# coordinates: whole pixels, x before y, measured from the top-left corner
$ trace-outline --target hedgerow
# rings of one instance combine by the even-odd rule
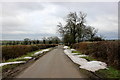
[[[98,42],[85,42],[77,43],[71,46],[74,48],[83,53],[83,54],[87,54],[97,59],[105,62],[109,65],[114,67],[118,69],[120,69],[120,52],[119,54],[120,46],[120,42],[118,41],[102,41]]]
[[[2,46],[2,60],[5,61],[9,59],[13,59],[19,57],[28,53],[29,52],[35,51],[41,49],[43,49],[56,46],[56,44],[41,44],[37,45],[14,45],[6,46]]]

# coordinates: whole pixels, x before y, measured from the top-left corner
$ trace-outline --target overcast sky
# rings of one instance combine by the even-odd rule
[[[45,3],[41,2],[4,2],[6,3],[2,3],[2,35],[3,40],[22,40],[25,38],[36,39],[40,39],[44,37],[53,36],[59,36],[57,32],[57,28],[56,26],[59,22],[63,22],[61,23],[65,24],[65,19],[66,15],[70,12],[77,12],[81,11],[85,13],[87,13],[86,22],[87,20],[86,24],[95,27],[97,30],[98,28],[98,35],[102,35],[103,36],[107,39],[117,39],[118,37],[118,3],[116,2],[76,2],[70,2],[72,3],[64,2],[56,2],[52,3],[48,2]]]

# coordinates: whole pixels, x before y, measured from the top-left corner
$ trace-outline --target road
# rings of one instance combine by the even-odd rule
[[[20,73],[16,78],[86,78],[86,74],[85,76],[82,72],[81,73],[78,66],[76,65],[64,54],[62,46],[57,46],[59,47],[49,52],[40,58],[34,63],[29,67]]]

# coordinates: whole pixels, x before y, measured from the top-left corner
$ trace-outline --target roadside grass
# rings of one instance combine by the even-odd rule
[[[120,70],[118,70],[110,66],[106,67],[109,69],[101,69],[95,72],[97,74],[105,78],[120,78]],[[89,61],[97,61],[97,59],[92,58],[94,57],[88,56],[83,56],[85,57],[81,57],[79,58],[83,58]],[[72,53],[80,53],[75,55],[81,55],[83,54],[78,51],[72,51]]]
[[[69,49],[72,47],[68,46],[68,50]]]
[[[102,71],[102,69],[97,72],[99,75],[99,73],[103,75],[104,75],[105,78],[120,78],[120,71],[114,68],[109,66],[108,69],[103,69]]]
[[[43,50],[44,49],[39,49],[39,50],[27,53],[27,54],[20,57],[14,59],[10,59],[5,62],[9,62],[22,61],[26,61],[31,60],[23,57],[34,57],[38,55],[32,55],[35,53]],[[25,63],[20,63],[18,64],[11,64],[5,65],[1,67],[0,66],[0,71],[7,72],[9,70],[11,70],[18,66],[22,64],[23,64]],[[48,52],[47,50],[46,52]]]
[[[89,56],[84,56],[86,57],[81,57],[79,58],[83,58],[89,61],[95,61],[97,60]]]
[[[110,66],[106,67],[109,69],[101,69],[96,72],[97,73],[101,75],[106,78],[120,78],[120,71]],[[89,61],[97,61],[97,59],[95,59],[89,56],[85,56],[87,57],[80,57],[83,58]]]
[[[11,64],[5,65],[1,67],[0,67],[3,73],[4,72],[8,72],[6,71],[11,70],[20,65],[23,64],[23,63],[19,64]]]
[[[27,54],[20,57],[14,59],[10,59],[5,62],[9,62],[22,61],[26,61],[30,60],[23,57],[33,57],[33,54],[37,52],[43,50],[41,49],[36,51],[35,51],[27,53]],[[19,64],[11,64],[5,65],[1,67],[0,66],[0,71],[1,69],[4,73],[5,72],[9,70],[11,70],[18,66],[22,64],[23,64],[25,63],[21,63]]]
[[[21,57],[18,58],[12,59],[6,61],[6,62],[10,62],[21,61],[26,61],[30,59],[24,59]]]
[[[75,55],[81,55],[83,54],[78,51],[72,51],[72,53],[79,53]]]
[[[77,51],[72,51],[72,53],[80,53]]]
[[[41,49],[36,51],[35,51],[27,53],[27,54],[20,57],[14,59],[10,59],[5,62],[9,62],[20,61],[26,61],[30,59],[26,59],[23,57],[34,57],[33,54],[37,52],[43,50]]]

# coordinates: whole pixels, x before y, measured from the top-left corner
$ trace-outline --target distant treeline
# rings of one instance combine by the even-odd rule
[[[7,40],[5,41],[1,41],[0,45],[1,44],[2,45],[26,45],[39,44],[56,44],[60,43],[60,39],[57,37],[47,37],[49,38],[44,38],[41,40],[32,40],[28,38],[26,38],[22,41],[15,40],[11,41]]]

